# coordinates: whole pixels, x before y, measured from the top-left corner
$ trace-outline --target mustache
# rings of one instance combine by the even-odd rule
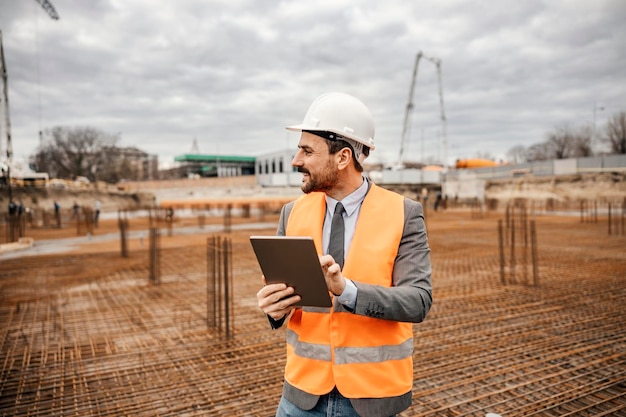
[[[309,170],[303,167],[297,167],[297,171],[300,173],[309,174],[310,176],[310,174]]]

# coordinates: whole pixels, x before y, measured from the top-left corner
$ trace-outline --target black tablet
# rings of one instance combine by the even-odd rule
[[[315,247],[313,239],[309,237],[279,236],[251,236],[250,240],[261,269],[267,283],[285,283],[295,289],[295,294],[300,295],[301,299],[297,306],[331,307],[332,303]]]

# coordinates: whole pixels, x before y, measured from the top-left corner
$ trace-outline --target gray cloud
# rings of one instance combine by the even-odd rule
[[[14,153],[25,158],[36,150],[39,130],[59,125],[89,125],[122,136],[122,145],[136,146],[170,163],[174,156],[190,151],[195,137],[203,153],[255,155],[295,146],[297,138],[284,130],[285,125],[300,121],[313,98],[326,91],[344,91],[360,97],[371,108],[377,123],[377,148],[371,159],[393,162],[397,157],[414,58],[419,50],[442,59],[443,84],[448,137],[448,161],[485,153],[501,159],[514,145],[528,146],[545,140],[545,134],[560,123],[591,124],[596,103],[596,124],[601,127],[612,114],[626,109],[626,32],[623,25],[626,8],[621,0],[603,1],[450,2],[362,1],[277,2],[180,0],[176,2],[51,0],[62,19],[53,22],[35,1],[0,0],[0,25],[8,68]],[[433,64],[423,60],[419,68],[407,157],[443,157],[436,72]]]

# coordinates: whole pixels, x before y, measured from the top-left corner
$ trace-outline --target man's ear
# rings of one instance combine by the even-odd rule
[[[352,162],[352,152],[349,147],[345,147],[335,154],[337,155],[338,169],[342,170],[343,169],[347,168]]]

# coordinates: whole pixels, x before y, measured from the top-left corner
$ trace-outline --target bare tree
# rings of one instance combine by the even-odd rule
[[[620,154],[626,154],[626,112],[621,112],[616,114],[608,121],[606,129],[606,136],[605,141],[609,144],[611,153]]]
[[[554,131],[548,133],[546,141],[533,145],[526,149],[520,145],[513,147],[506,153],[511,162],[517,163],[556,159],[589,157],[594,155],[593,129],[588,124],[577,127],[564,124],[556,127]],[[600,140],[610,146],[610,153],[626,154],[626,112],[620,112],[612,117],[607,124],[605,137]]]
[[[562,125],[554,131],[548,134],[547,146],[549,155],[547,159],[564,159],[568,157],[570,151],[572,134],[571,129],[568,125]]]
[[[539,161],[548,160],[553,158],[551,149],[550,148],[548,142],[544,142],[532,145],[527,149],[526,153],[527,157],[527,161],[531,162],[534,161]]]
[[[559,159],[583,157],[593,156],[592,141],[592,129],[588,126],[573,127],[566,124],[558,127],[553,131],[548,134],[548,138],[543,147],[533,149],[533,155],[529,156],[529,160],[535,160],[538,156],[544,159]]]
[[[568,157],[572,157],[576,158],[593,156],[593,131],[591,127],[592,126],[584,125],[572,130],[570,139],[571,143],[569,149],[569,153]]]
[[[91,127],[66,127],[58,126],[46,131],[44,138],[33,158],[38,170],[48,172],[52,177],[73,179],[79,176],[83,176],[93,181],[98,179],[106,181],[109,176],[111,153],[104,150],[115,146],[119,139],[117,135],[110,134]]]
[[[495,159],[492,154],[488,151],[478,151],[475,153],[475,157],[479,159],[491,160],[495,160]]]
[[[507,156],[510,161],[515,164],[520,164],[528,161],[528,156],[527,151],[525,147],[521,145],[517,145],[507,151]]]

